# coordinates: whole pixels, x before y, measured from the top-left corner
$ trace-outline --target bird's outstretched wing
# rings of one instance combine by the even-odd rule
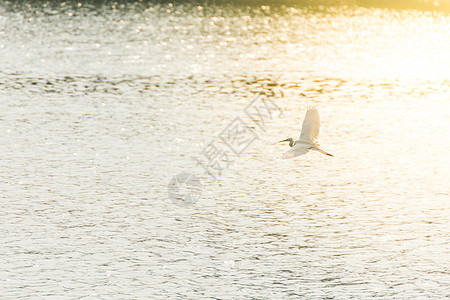
[[[319,135],[320,127],[320,119],[319,114],[316,108],[314,107],[308,107],[305,115],[299,140],[313,143],[315,142]]]
[[[308,148],[304,147],[301,145],[296,145],[293,147],[288,151],[284,153],[281,157],[283,159],[288,159],[293,158],[297,156],[305,154],[309,151]]]

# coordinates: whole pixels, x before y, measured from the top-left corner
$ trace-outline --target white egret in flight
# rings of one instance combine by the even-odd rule
[[[318,111],[315,107],[308,107],[305,115],[299,140],[295,141],[292,137],[279,142],[289,141],[289,145],[291,149],[283,154],[281,158],[285,159],[289,159],[301,155],[306,154],[310,150],[314,150],[329,156],[334,156],[331,154],[326,152],[319,148],[319,144],[317,140],[319,134],[320,124],[320,119]]]

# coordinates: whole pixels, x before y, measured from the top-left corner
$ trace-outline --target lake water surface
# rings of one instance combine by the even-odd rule
[[[450,15],[443,13],[385,9],[217,6],[213,7],[130,4],[113,6],[21,5],[4,4],[0,9],[0,162],[2,207],[0,211],[0,293],[3,299],[151,299],[285,299],[410,298],[439,299],[450,297],[450,199],[449,195],[450,103]],[[250,125],[258,137],[214,181],[196,161],[212,141],[221,146],[220,133],[237,118],[249,124],[244,110],[258,93],[265,93],[282,111],[262,126]],[[322,117],[320,143],[334,158],[316,152],[285,161],[278,157],[290,147],[277,141],[298,135],[307,105],[316,105]],[[175,206],[168,197],[167,186],[174,176],[183,172],[195,174],[202,183],[201,197],[190,207]]]

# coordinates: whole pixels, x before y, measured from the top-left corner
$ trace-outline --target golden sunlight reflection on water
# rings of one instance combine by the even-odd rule
[[[284,59],[280,59],[280,63],[289,70],[289,66],[301,66],[295,64],[295,60],[307,60],[310,66],[307,70],[324,75],[333,76],[336,72],[348,78],[359,79],[373,79],[377,78],[411,80],[417,79],[428,80],[448,80],[450,76],[450,60],[446,58],[450,52],[450,27],[449,18],[443,14],[429,12],[377,10],[358,9],[346,11],[332,11],[327,14],[304,14],[298,11],[299,17],[291,20],[283,30],[287,36],[287,54]]]

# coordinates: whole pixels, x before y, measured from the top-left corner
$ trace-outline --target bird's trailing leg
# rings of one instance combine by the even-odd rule
[[[329,156],[334,157],[332,154],[326,152],[319,148],[316,147],[313,149],[321,153]]]

